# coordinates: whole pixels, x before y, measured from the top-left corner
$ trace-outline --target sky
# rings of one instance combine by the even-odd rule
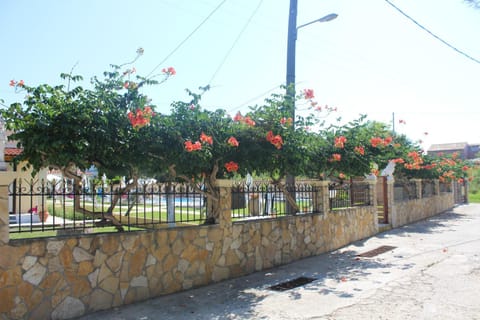
[[[122,64],[133,60],[139,47],[144,48],[144,54],[133,64],[139,75],[155,75],[165,67],[174,67],[178,73],[163,84],[145,89],[160,113],[169,113],[172,101],[189,101],[185,88],[196,92],[200,86],[210,85],[211,89],[202,96],[201,107],[211,110],[221,108],[233,115],[238,111],[247,112],[249,106],[261,103],[285,83],[289,0],[140,0],[134,1],[112,0],[0,0],[0,98],[7,104],[22,101],[24,94],[15,92],[9,85],[10,80],[24,80],[27,85],[50,84],[64,84],[58,75],[71,72],[84,76],[83,85],[88,87],[90,78],[109,69],[110,64]],[[299,29],[296,45],[296,90],[314,89],[317,102],[338,109],[334,117],[348,121],[367,113],[367,119],[393,124],[396,132],[404,134],[427,150],[432,144],[458,142],[480,143],[480,65],[449,47],[402,15],[384,0],[298,0],[297,26],[333,13],[339,17],[331,22],[315,23]],[[389,0],[427,30],[461,51],[480,61],[480,10],[471,7],[461,0]]]

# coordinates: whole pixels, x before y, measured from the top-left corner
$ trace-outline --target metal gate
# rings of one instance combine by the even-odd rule
[[[468,203],[468,196],[467,192],[466,183],[465,181],[461,182],[457,181],[454,181],[454,189],[453,187],[454,193],[454,198],[455,204],[461,204]]]
[[[377,206],[378,222],[381,224],[387,224],[389,223],[388,214],[388,206],[387,177],[381,176],[377,178],[377,183],[376,187],[377,197]]]

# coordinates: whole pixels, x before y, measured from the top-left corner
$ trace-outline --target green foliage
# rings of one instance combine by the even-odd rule
[[[177,101],[171,104],[171,112],[167,115],[155,113],[155,107],[141,89],[148,85],[159,85],[175,72],[172,67],[165,71],[161,81],[137,75],[134,68],[127,69],[113,64],[111,70],[91,79],[91,89],[80,86],[83,77],[66,73],[59,75],[66,84],[54,86],[43,84],[33,87],[14,82],[15,90],[27,93],[23,103],[14,103],[0,112],[7,128],[14,132],[9,138],[17,141],[23,152],[15,161],[26,161],[37,171],[46,167],[58,168],[66,175],[80,181],[77,170],[85,170],[95,164],[101,176],[104,172],[108,177],[125,176],[127,181],[145,177],[152,177],[162,180],[204,181],[211,185],[218,178],[231,178],[253,173],[279,180],[288,174],[312,178],[345,178],[349,176],[362,176],[385,167],[393,159],[396,163],[395,177],[402,178],[413,177],[455,179],[465,177],[465,165],[460,159],[432,158],[423,155],[419,147],[402,135],[394,135],[384,123],[367,121],[365,116],[344,125],[325,125],[325,119],[333,110],[327,107],[321,108],[313,101],[313,91],[305,91],[294,98],[286,94],[274,94],[262,104],[252,107],[246,115],[237,114],[233,119],[223,108],[212,111],[203,109],[200,104],[202,95],[208,87],[202,88],[200,93],[188,92],[191,98],[188,102]],[[291,119],[295,105],[306,110],[308,114]],[[229,143],[234,138],[238,145]]]
[[[68,86],[61,85],[53,86],[43,84],[36,87],[21,86],[26,93],[26,97],[23,103],[15,103],[1,113],[8,129],[14,132],[9,138],[17,141],[24,152],[15,160],[28,162],[35,171],[45,167],[53,167],[75,174],[77,169],[84,170],[93,165],[97,166],[100,172],[105,172],[110,176],[117,175],[131,177],[135,175],[152,173],[152,162],[149,147],[158,149],[159,143],[151,144],[153,140],[158,141],[157,131],[147,127],[141,132],[132,127],[126,115],[128,111],[143,107],[148,104],[148,98],[137,90],[145,84],[156,84],[156,81],[146,80],[137,76],[138,85],[131,81],[128,89],[124,89],[125,80],[131,73],[120,73],[117,65],[112,72],[105,72],[105,78],[101,80],[96,77],[92,79],[93,89],[88,90],[79,85],[70,89],[71,84],[75,84],[83,78],[62,73],[60,77],[68,82]]]

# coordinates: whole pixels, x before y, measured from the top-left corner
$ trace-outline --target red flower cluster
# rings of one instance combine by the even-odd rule
[[[342,158],[340,154],[334,153],[330,159],[330,162],[337,162],[341,161],[341,157]]]
[[[129,89],[134,90],[138,87],[137,83],[136,83],[132,81],[125,81],[123,85],[124,90],[125,89]]]
[[[184,146],[186,151],[189,152],[200,150],[202,149],[202,146],[200,142],[198,141],[197,141],[194,143],[191,142],[193,141],[188,140],[186,142],[185,140]]]
[[[142,109],[138,108],[135,113],[131,112],[130,110],[128,114],[127,113],[128,118],[134,129],[139,129],[145,126],[150,124],[151,118],[155,115],[151,107],[147,106]]]
[[[9,86],[14,87],[23,87],[25,83],[24,84],[24,80],[21,80],[17,82],[16,81],[12,79],[11,81],[10,79]]]
[[[123,76],[129,75],[130,74],[134,74],[136,72],[136,68],[134,67],[131,68],[133,69],[128,69],[123,72]]]
[[[234,172],[238,171],[239,167],[239,165],[233,161],[229,161],[231,162],[225,163],[225,165],[224,165],[228,173],[229,172]]]
[[[169,76],[174,75],[176,74],[176,70],[172,67],[167,67],[169,68],[164,68],[162,69],[162,73],[163,73]]]
[[[410,163],[405,163],[404,166],[406,169],[413,170],[418,170],[422,168],[423,160],[423,159],[420,154],[416,151],[412,151],[407,154],[407,156],[413,161]]]
[[[199,140],[201,141],[197,141],[193,143],[190,139],[184,142],[184,147],[187,152],[197,151],[202,149],[202,143],[206,143],[211,145],[213,144],[213,140],[212,136],[206,135],[203,131],[200,135]]]
[[[239,143],[236,138],[232,136],[233,137],[231,137],[227,140],[227,144],[228,144],[233,147],[238,147],[239,145]]]
[[[313,99],[315,97],[314,94],[314,90],[312,89],[304,89],[303,92],[305,99]]]
[[[279,135],[274,135],[272,131],[270,131],[267,133],[266,140],[268,141],[272,144],[278,149],[281,149],[284,142],[283,141],[282,137]]]
[[[337,148],[344,148],[344,146],[347,140],[346,137],[342,136],[338,136],[340,137],[335,137],[334,146]]]
[[[363,146],[357,146],[354,148],[354,152],[360,155],[364,155],[365,154],[365,150]]]
[[[285,124],[289,126],[292,125],[293,121],[293,120],[290,116],[289,118],[283,117],[284,118],[280,119],[280,123],[283,125],[285,125]]]
[[[202,132],[200,136],[200,141],[204,143],[207,143],[211,145],[213,144],[213,139],[212,137],[207,135],[203,132]]]
[[[398,163],[402,164],[405,163],[405,160],[402,158],[398,158],[390,160],[393,161],[394,163]]]
[[[240,112],[238,112],[233,119],[233,121],[247,124],[249,126],[255,126],[255,121],[248,116],[245,117],[244,118]]]
[[[444,182],[453,180],[455,178],[455,174],[454,171],[450,170],[443,173],[442,176],[439,177],[439,181],[443,183]]]
[[[437,166],[436,163],[431,163],[433,164],[429,164],[422,167],[427,170],[431,170],[435,168]]]
[[[388,144],[392,143],[393,139],[392,137],[388,137],[384,139],[379,137],[374,137],[370,139],[370,144],[371,142],[372,147],[385,146],[390,145]]]

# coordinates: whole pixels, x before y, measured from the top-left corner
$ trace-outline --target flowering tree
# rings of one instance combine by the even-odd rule
[[[211,111],[202,109],[200,103],[201,95],[189,91],[191,101],[173,103],[171,113],[162,117],[163,129],[163,136],[168,137],[164,142],[168,144],[168,151],[163,153],[163,160],[169,164],[169,173],[166,178],[172,180],[179,180],[190,183],[206,196],[209,204],[207,221],[211,223],[217,220],[219,213],[218,201],[219,195],[216,187],[216,179],[230,177],[236,174],[244,175],[258,165],[258,161],[251,155],[253,151],[263,149],[258,144],[261,136],[253,119],[249,115],[243,116],[237,114],[234,118],[227,114],[225,110],[220,110]]]
[[[389,162],[392,161],[402,164],[396,167],[395,173],[397,177],[409,175],[406,168],[402,167],[404,163],[408,162],[408,154],[412,152],[421,153],[420,148],[414,143],[409,140],[403,135],[394,135],[385,124],[372,121],[365,121],[365,116],[361,116],[360,118],[342,126],[335,126],[327,130],[322,131],[320,135],[324,138],[324,142],[311,151],[315,152],[317,159],[321,159],[314,168],[321,177],[325,177],[342,180],[350,176],[362,176],[371,174],[379,175],[382,168],[386,167]]]
[[[64,176],[73,179],[76,190],[80,190],[81,176],[77,173],[95,165],[101,173],[105,173],[109,176],[126,176],[132,183],[126,186],[127,190],[132,187],[140,175],[146,175],[161,169],[151,156],[152,152],[160,153],[158,141],[157,137],[149,125],[154,115],[154,106],[149,104],[149,99],[138,90],[143,86],[157,84],[158,81],[137,76],[134,68],[122,70],[122,66],[113,66],[112,71],[104,73],[104,79],[94,77],[92,81],[93,89],[86,89],[81,86],[72,87],[83,77],[63,73],[61,76],[68,84],[54,86],[43,84],[36,86],[29,86],[23,81],[9,83],[15,90],[27,93],[23,103],[13,103],[1,113],[8,129],[14,132],[9,138],[18,142],[23,151],[15,160],[28,162],[28,166],[33,167],[34,173],[43,168],[54,168],[60,170]],[[121,190],[104,217],[120,228],[120,224],[111,214],[120,194],[126,190]],[[93,214],[95,213],[80,207],[81,201],[75,201],[76,211]],[[164,81],[174,73],[169,69],[164,72]],[[152,151],[149,146],[156,149]]]
[[[151,177],[170,182],[179,180],[190,183],[208,198],[207,222],[215,222],[219,215],[217,179],[250,173],[265,174],[281,189],[294,212],[298,211],[295,200],[287,190],[284,179],[287,175],[344,179],[348,177],[372,173],[376,174],[391,161],[397,162],[396,177],[439,177],[443,179],[459,178],[466,168],[458,158],[444,159],[432,159],[423,155],[419,147],[402,135],[393,135],[384,123],[366,121],[364,116],[345,125],[325,125],[325,116],[336,109],[317,105],[313,90],[307,89],[296,95],[296,103],[301,115],[292,120],[292,97],[275,94],[245,114],[229,115],[223,108],[211,112],[200,107],[201,95],[188,91],[192,100],[185,102],[174,102],[169,115],[158,114],[150,100],[140,90],[147,85],[157,85],[176,74],[174,67],[163,69],[161,81],[138,76],[134,67],[114,66],[100,78],[94,76],[90,90],[76,85],[83,78],[69,74],[61,74],[67,85],[52,86],[45,84],[29,87],[23,80],[9,83],[15,90],[27,93],[24,102],[12,104],[1,112],[7,128],[15,132],[10,138],[17,141],[24,151],[16,161],[26,160],[35,171],[45,167],[56,168],[75,181],[76,190],[80,190],[81,176],[77,173],[95,165],[101,174],[127,177],[128,184],[118,192],[105,217],[121,229],[119,222],[112,215],[113,209],[121,194],[136,186],[139,177]],[[97,214],[80,207],[81,201],[75,201],[75,211]]]

